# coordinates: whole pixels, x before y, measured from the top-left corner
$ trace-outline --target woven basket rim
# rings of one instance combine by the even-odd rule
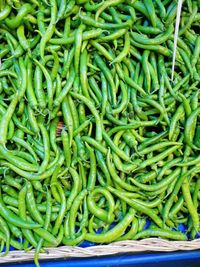
[[[45,248],[45,253],[40,253],[39,258],[41,260],[61,259],[63,258],[67,259],[72,258],[82,258],[102,256],[110,255],[114,255],[122,253],[126,253],[151,252],[161,252],[184,251],[196,250],[200,249],[200,239],[196,239],[191,241],[172,241],[159,238],[149,238],[145,239],[135,241],[133,240],[120,241],[111,243],[107,245],[97,245],[89,247],[84,248],[75,246],[62,246],[55,248]],[[4,257],[0,257],[0,263],[22,262],[33,261],[35,249],[26,252],[22,250],[17,250],[11,251]]]

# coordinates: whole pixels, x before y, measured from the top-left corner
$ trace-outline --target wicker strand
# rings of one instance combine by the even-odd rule
[[[79,247],[63,246],[56,248],[46,248],[44,253],[40,253],[40,260],[68,258],[93,257],[111,255],[122,253],[131,253],[152,251],[161,252],[166,252],[182,250],[183,251],[187,251],[200,249],[200,239],[189,241],[171,241],[158,238],[150,238],[137,241],[130,240],[126,241],[115,242],[108,245],[101,245],[83,248]],[[34,250],[28,252],[22,251],[10,251],[8,255],[4,257],[0,257],[0,263],[32,261],[34,257]]]

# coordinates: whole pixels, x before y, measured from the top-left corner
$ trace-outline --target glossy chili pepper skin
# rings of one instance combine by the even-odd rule
[[[174,43],[174,23],[177,11],[177,1],[161,0],[133,1],[122,0],[98,1],[76,0],[64,1],[48,0],[12,1],[3,1],[0,10],[0,166],[0,230],[1,251],[5,243],[5,255],[9,251],[10,245],[27,251],[30,247],[35,249],[35,264],[39,266],[39,252],[45,252],[44,247],[54,247],[62,245],[76,246],[85,240],[95,243],[105,244],[116,241],[131,240],[153,237],[184,241],[188,239],[194,239],[199,230],[200,168],[200,103],[199,99],[200,71],[200,51],[198,2],[194,1],[183,1],[177,45],[173,82],[171,78]],[[187,235],[178,231],[180,222],[187,226]],[[149,219],[151,223],[148,229],[143,228]]]

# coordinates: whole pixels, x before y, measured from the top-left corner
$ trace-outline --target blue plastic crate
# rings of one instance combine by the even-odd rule
[[[106,266],[115,267],[120,266],[145,267],[143,266],[152,267],[158,266],[161,267],[187,267],[191,266],[195,267],[200,266],[200,251],[199,250],[195,251],[180,252],[160,253],[139,253],[130,255],[126,254],[118,255],[117,256],[85,258],[68,259],[56,261],[57,260],[51,261],[41,261],[41,267],[77,267],[81,266],[94,267],[102,267]],[[4,264],[0,266],[17,267],[15,266],[24,267],[35,267],[34,263],[18,263],[14,264]]]

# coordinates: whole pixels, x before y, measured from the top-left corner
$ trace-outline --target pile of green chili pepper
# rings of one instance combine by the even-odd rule
[[[186,0],[183,4],[177,48],[174,81],[170,80],[171,74],[175,20],[178,1],[160,0],[107,0],[103,1],[77,0],[1,0],[0,5],[0,201],[0,237],[2,254],[7,254],[11,245],[17,249],[28,250],[35,247],[35,261],[38,266],[38,254],[45,251],[45,247],[64,245],[77,245],[85,240],[97,243],[102,243],[151,237],[159,237],[176,240],[193,239],[199,230],[200,172],[200,96],[199,92],[200,72],[200,41],[199,30],[200,24],[199,1]],[[178,227],[181,223],[188,227],[186,233],[179,232]],[[151,223],[148,229],[143,228],[150,219]]]

